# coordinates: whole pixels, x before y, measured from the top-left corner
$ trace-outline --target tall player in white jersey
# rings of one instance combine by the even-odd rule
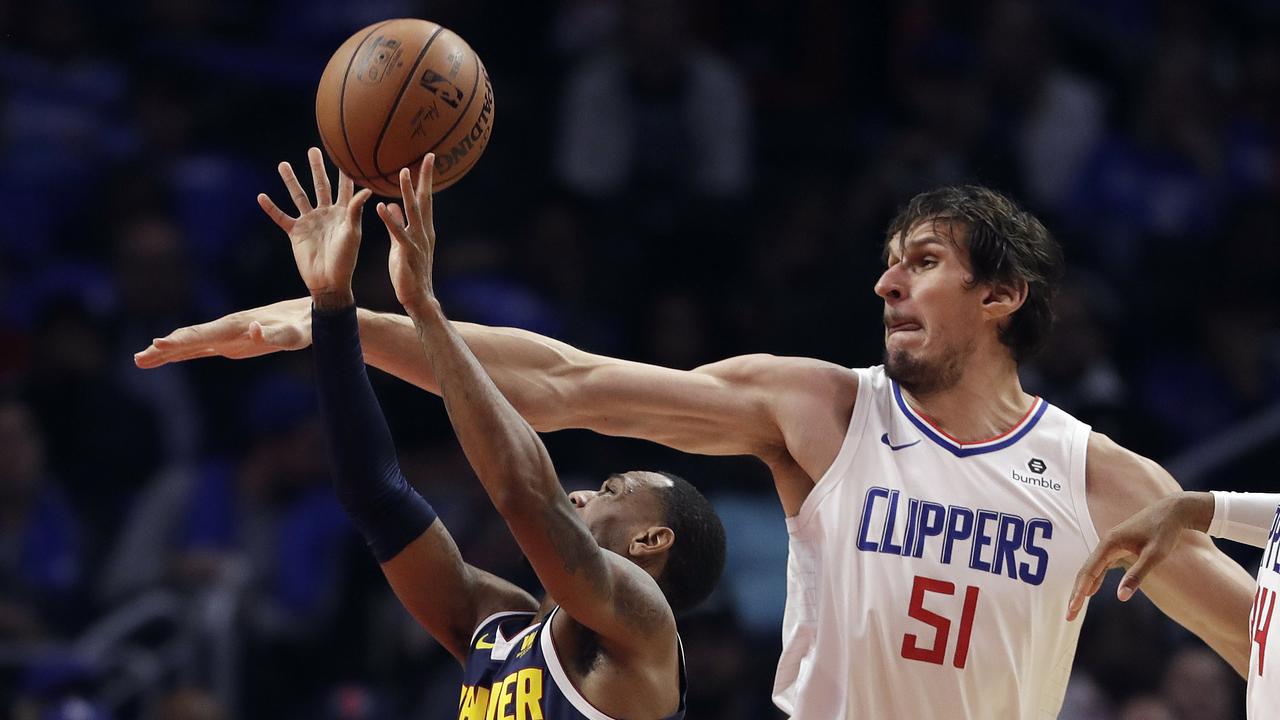
[[[1247,713],[1251,720],[1276,717],[1280,708],[1280,674],[1274,667],[1280,660],[1280,653],[1270,647],[1269,639],[1280,586],[1280,494],[1217,492],[1181,492],[1164,498],[1112,529],[1090,555],[1078,574],[1068,611],[1068,619],[1074,619],[1088,597],[1097,593],[1107,569],[1118,563],[1127,562],[1129,566],[1117,589],[1118,599],[1127,601],[1151,571],[1165,560],[1186,536],[1188,530],[1228,539],[1264,549],[1257,577],[1257,586],[1248,625],[1236,629],[1251,642],[1251,655],[1247,678]]]
[[[874,290],[884,300],[885,366],[854,370],[814,359],[751,355],[680,371],[595,355],[526,331],[459,324],[460,333],[510,402],[540,431],[574,427],[649,440],[694,453],[759,456],[771,469],[790,532],[787,605],[774,696],[777,706],[803,720],[851,718],[1054,718],[1061,704],[1080,625],[1062,622],[1076,570],[1102,533],[1178,487],[1165,471],[1021,389],[1016,367],[1048,333],[1053,281],[1061,264],[1059,248],[1039,221],[993,190],[966,185],[924,193],[907,204],[887,233],[886,267]],[[1248,665],[1249,642],[1237,631],[1248,619],[1252,579],[1203,537],[1185,541],[1147,581],[1146,591],[1164,612],[1205,640],[1243,674]],[[309,344],[306,300],[279,303],[175,331],[136,356],[141,368],[204,356],[247,357]],[[431,391],[438,390],[407,317],[362,312],[360,330],[369,363]]]

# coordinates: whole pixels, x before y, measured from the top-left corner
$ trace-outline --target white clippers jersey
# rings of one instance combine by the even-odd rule
[[[1085,463],[1090,427],[1037,398],[1027,416],[1005,435],[983,442],[962,444],[951,439],[910,408],[881,367],[857,370],[860,382],[849,430],[837,457],[793,518],[789,518],[788,593],[774,701],[797,720],[929,719],[986,718],[1005,720],[1056,717],[1061,706],[1082,620],[1064,621],[1074,576],[1098,540],[1085,499]]]
[[[1247,712],[1250,719],[1274,718],[1280,709],[1280,669],[1272,666],[1280,662],[1280,644],[1276,649],[1269,648],[1269,632],[1276,614],[1277,595],[1280,591],[1280,506],[1271,527],[1258,574],[1257,589],[1250,617],[1251,654],[1247,694]]]

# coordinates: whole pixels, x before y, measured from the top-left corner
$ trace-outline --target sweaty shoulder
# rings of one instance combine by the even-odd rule
[[[858,392],[859,374],[854,370],[817,359],[766,355],[747,355],[719,363],[729,379],[748,385],[761,394],[779,431],[779,443],[760,456],[771,468],[784,509],[790,514],[796,512],[818,478],[824,474],[838,454],[848,429]]]
[[[1099,535],[1103,535],[1113,527],[1153,502],[1180,489],[1179,485],[1166,470],[1154,461],[1123,447],[1102,433],[1092,432],[1089,440],[1086,464],[1086,490],[1089,509]]]

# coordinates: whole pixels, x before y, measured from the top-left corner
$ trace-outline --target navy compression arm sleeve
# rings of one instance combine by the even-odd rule
[[[399,466],[391,434],[367,375],[360,342],[355,305],[334,311],[312,309],[313,343],[322,418],[332,459],[336,494],[346,512],[362,534],[379,563],[388,561],[429,528],[436,518],[434,510],[406,481]]]

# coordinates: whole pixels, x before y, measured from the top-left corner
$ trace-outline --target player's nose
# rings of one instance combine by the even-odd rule
[[[874,286],[874,290],[876,294],[887,301],[893,301],[900,300],[904,295],[904,286],[902,272],[900,263],[894,263],[884,271]]]
[[[591,492],[580,490],[569,493],[569,498],[572,504],[577,508],[584,508],[590,498]]]

